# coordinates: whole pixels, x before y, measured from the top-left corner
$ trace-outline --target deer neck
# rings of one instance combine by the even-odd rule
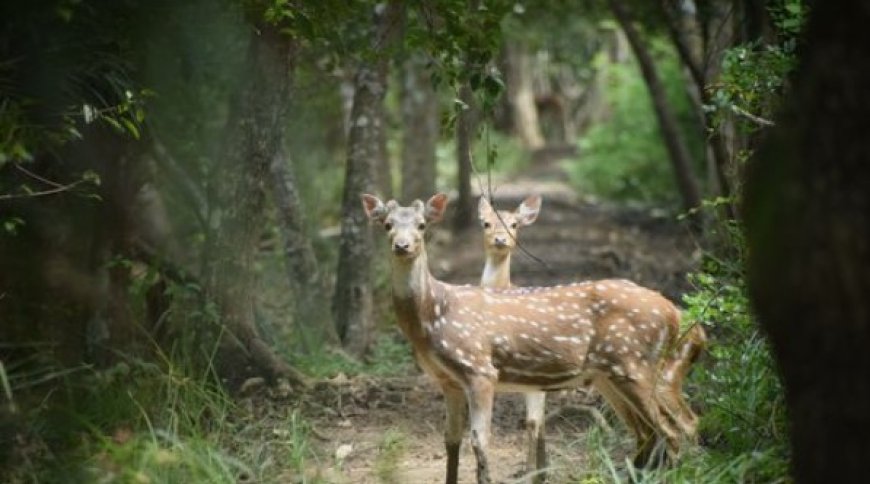
[[[392,265],[392,282],[393,300],[399,324],[403,332],[416,344],[423,334],[423,325],[428,323],[423,315],[430,312],[435,302],[434,279],[429,272],[427,256],[424,249],[419,256],[411,260],[394,259]]]
[[[416,258],[409,260],[394,259],[392,265],[392,288],[394,297],[400,299],[405,300],[412,299],[417,305],[422,304],[422,298],[430,293],[429,289],[431,276],[428,267],[428,259],[424,249]]]
[[[486,260],[481,280],[481,286],[486,287],[502,288],[511,286],[510,275],[510,264],[511,254],[488,254]]]

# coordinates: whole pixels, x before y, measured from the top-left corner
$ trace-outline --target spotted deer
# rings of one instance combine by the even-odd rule
[[[486,451],[489,438],[493,396],[496,391],[538,392],[594,384],[636,433],[638,449],[636,463],[646,465],[654,456],[658,439],[662,439],[669,454],[678,453],[681,422],[671,417],[660,399],[659,370],[670,367],[664,356],[670,343],[675,342],[680,314],[675,306],[659,294],[625,280],[600,280],[553,287],[496,289],[487,287],[457,286],[438,281],[430,274],[423,235],[428,225],[440,221],[448,204],[446,194],[436,194],[425,203],[418,200],[406,207],[393,200],[385,203],[373,195],[364,194],[361,198],[367,216],[386,230],[391,250],[393,303],[399,326],[411,344],[419,366],[437,382],[444,394],[446,407],[445,445],[447,454],[446,483],[457,483],[459,450],[466,425],[470,428],[471,444],[476,458],[478,483],[491,483]],[[682,394],[668,395],[668,400],[682,400]]]
[[[485,263],[480,283],[482,287],[505,289],[512,287],[510,274],[512,253],[516,247],[519,228],[530,225],[536,220],[541,208],[541,196],[533,195],[523,200],[514,211],[496,211],[484,196],[479,199],[478,214],[482,229]],[[526,473],[535,473],[534,482],[543,482],[545,478],[545,470],[547,466],[545,432],[545,409],[546,393],[542,391],[529,391],[524,394],[526,409],[525,423],[527,452],[526,459]]]

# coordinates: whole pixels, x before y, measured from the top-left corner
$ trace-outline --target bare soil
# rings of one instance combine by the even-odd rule
[[[519,251],[513,258],[512,278],[515,285],[548,285],[596,278],[625,277],[659,291],[675,301],[688,289],[685,274],[694,268],[697,258],[695,247],[684,226],[669,216],[649,210],[605,205],[578,197],[565,181],[557,163],[538,165],[526,175],[494,185],[494,199],[497,209],[514,209],[527,194],[542,194],[543,207],[537,223],[522,230],[519,240],[529,255]],[[443,419],[443,397],[426,377],[416,371],[406,376],[386,379],[363,377],[322,382],[306,398],[305,411],[314,428],[314,443],[319,459],[308,472],[330,483],[443,483],[446,464],[441,431]],[[628,454],[633,445],[625,429],[602,407],[597,396],[584,390],[551,393],[547,402],[547,433],[552,482],[580,482],[587,457],[586,433],[601,425],[601,415],[614,429],[608,435],[617,448]],[[521,395],[499,394],[496,400],[489,461],[496,482],[512,482],[522,475],[525,456],[523,423],[524,407]],[[455,283],[477,283],[483,266],[482,245],[479,230],[472,230],[454,237],[445,231],[436,232],[429,243],[431,268],[438,278]],[[466,441],[460,459],[460,483],[474,483],[474,457]],[[616,462],[625,456],[613,455]]]

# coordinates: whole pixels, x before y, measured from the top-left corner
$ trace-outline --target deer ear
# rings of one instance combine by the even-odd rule
[[[478,214],[480,219],[483,220],[487,215],[491,214],[493,210],[491,205],[485,196],[481,196],[479,201],[478,208]]]
[[[386,205],[376,196],[368,194],[362,194],[361,199],[364,210],[367,216],[371,220],[381,222],[385,219],[388,212]]]
[[[438,193],[430,198],[426,203],[424,215],[427,221],[431,223],[439,222],[442,219],[448,203],[448,198],[446,194],[442,193]]]
[[[538,216],[541,206],[542,200],[539,195],[533,195],[528,197],[520,204],[515,212],[518,218],[519,223],[525,226],[534,223]]]

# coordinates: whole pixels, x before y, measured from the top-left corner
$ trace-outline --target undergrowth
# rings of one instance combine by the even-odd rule
[[[268,418],[256,418],[225,392],[210,370],[199,373],[190,371],[191,366],[166,357],[155,363],[125,357],[122,362],[103,370],[85,369],[58,379],[51,388],[24,390],[28,382],[10,373],[11,390],[16,405],[0,415],[2,443],[0,481],[14,483],[48,482],[151,483],[179,483],[198,482],[219,483],[304,481],[299,479],[311,455],[308,445],[308,426],[291,404],[269,412]]]
[[[626,443],[609,439],[600,431],[589,432],[586,437],[591,459],[585,473],[571,481],[585,484],[617,482],[660,483],[776,483],[791,482],[788,472],[787,416],[785,410],[784,393],[768,343],[758,329],[747,298],[744,271],[744,243],[739,229],[732,225],[724,225],[729,239],[727,254],[707,253],[700,270],[689,277],[694,289],[684,296],[684,320],[703,325],[709,337],[707,352],[696,365],[689,378],[685,389],[691,404],[700,415],[699,446],[685,444],[680,458],[673,468],[657,471],[639,472],[614,456],[625,455]]]
[[[405,339],[394,331],[379,334],[369,356],[363,361],[357,360],[346,354],[337,350],[316,352],[303,355],[291,355],[292,362],[305,374],[315,378],[330,378],[342,373],[346,376],[352,376],[362,374],[377,376],[386,376],[405,375],[414,370],[414,363],[411,350]]]
[[[381,482],[388,484],[394,483],[398,484],[402,482],[398,474],[401,458],[405,453],[407,446],[407,435],[399,429],[395,428],[390,428],[384,435],[379,445],[379,452],[375,464],[375,473]]]

